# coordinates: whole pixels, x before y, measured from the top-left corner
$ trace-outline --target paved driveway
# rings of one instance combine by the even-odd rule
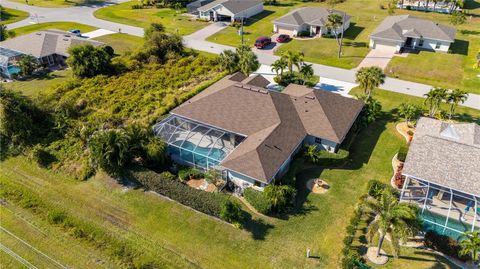
[[[186,38],[194,40],[205,40],[210,36],[222,30],[227,27],[228,27],[228,24],[223,22],[215,22],[185,37]]]
[[[392,50],[386,49],[372,49],[363,60],[355,69],[358,69],[362,67],[366,67],[377,66],[381,68],[381,69],[385,69],[392,58],[395,54],[395,52],[393,48]]]

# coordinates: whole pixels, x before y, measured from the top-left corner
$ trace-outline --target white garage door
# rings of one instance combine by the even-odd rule
[[[286,34],[290,36],[291,38],[294,35],[293,30],[286,29],[280,28],[278,30],[278,34]]]
[[[381,42],[376,42],[375,45],[375,50],[380,51],[391,52],[395,52],[397,50],[396,47],[397,44],[395,43]]]

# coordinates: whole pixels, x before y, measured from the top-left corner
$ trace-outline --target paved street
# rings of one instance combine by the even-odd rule
[[[13,29],[39,22],[47,22],[62,21],[75,22],[93,26],[110,31],[117,32],[121,29],[121,32],[137,36],[143,36],[144,30],[141,28],[107,21],[95,18],[92,13],[103,6],[95,6],[97,5],[63,8],[43,8],[2,0],[2,5],[9,8],[22,10],[30,13],[32,17],[22,21],[7,25],[8,29]],[[204,40],[210,35],[222,29],[222,26],[213,24],[188,36],[184,37],[185,46],[191,48],[202,51],[218,54],[227,49],[232,50],[236,48],[211,42]],[[388,77],[380,88],[386,90],[416,96],[421,97],[430,90],[432,86]],[[312,63],[315,74],[322,78],[326,78],[335,81],[342,81],[350,84],[355,83],[355,71]],[[256,53],[261,64],[270,65],[280,57],[262,52],[257,49]],[[462,105],[480,110],[480,95],[476,94],[470,94],[468,100]],[[122,2],[127,0],[120,0],[117,2]]]

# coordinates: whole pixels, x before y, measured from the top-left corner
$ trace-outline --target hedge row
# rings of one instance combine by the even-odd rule
[[[318,153],[318,160],[319,158],[318,164],[324,166],[336,166],[343,165],[348,158],[349,156],[349,151],[348,151],[344,149],[340,149],[335,153],[329,152],[325,150],[320,150]]]
[[[457,258],[463,261],[468,261],[470,257],[468,256],[463,256],[459,254],[461,248],[458,241],[453,239],[448,236],[439,234],[433,231],[427,231],[424,238],[424,243],[426,247],[430,248],[443,253],[451,257]]]
[[[359,254],[357,250],[352,249],[352,244],[359,224],[363,215],[363,212],[359,206],[354,212],[354,214],[350,220],[350,222],[346,229],[346,233],[345,237],[343,241],[344,246],[342,250],[341,268],[345,269],[349,269],[358,268],[366,262],[364,258]]]
[[[211,193],[195,189],[190,187],[184,183],[175,179],[175,176],[168,172],[164,172],[159,174],[145,168],[137,167],[132,170],[132,177],[142,184],[145,189],[154,191],[155,192],[168,197],[182,204],[209,215],[215,216],[220,218],[221,207],[224,202],[228,200],[228,196],[222,193]]]
[[[272,206],[270,202],[265,197],[264,193],[260,191],[258,191],[252,188],[246,188],[243,194],[246,200],[259,212],[263,214],[266,214],[270,213]]]

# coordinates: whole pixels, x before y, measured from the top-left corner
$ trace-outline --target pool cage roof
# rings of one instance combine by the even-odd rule
[[[23,53],[9,49],[1,47],[0,48],[0,68],[1,66],[4,70],[7,67],[11,58],[19,57],[19,56],[23,55]]]
[[[480,230],[480,224],[476,224],[480,221],[480,196],[469,194],[450,188],[433,183],[426,180],[422,180],[411,176],[407,176],[406,181],[401,191],[400,199],[404,201],[415,201],[419,203],[421,208],[421,215],[424,216],[430,213],[430,212],[444,214],[445,220],[437,221],[433,221],[427,218],[422,219],[429,224],[432,224],[441,228],[441,232],[445,234],[447,232],[455,232],[462,235],[466,232],[471,231]],[[448,207],[441,207],[441,213],[437,212],[432,209],[434,202],[434,196],[439,192],[443,192],[446,197]],[[419,190],[416,194],[406,195],[407,190]],[[468,213],[469,220],[465,219]],[[473,214],[470,213],[470,209],[472,209]]]
[[[200,123],[175,115],[171,115],[153,126],[154,134],[160,137],[170,146],[176,148],[178,155],[186,162],[192,165],[199,166],[207,169],[216,166],[242,142],[245,137],[204,124]]]

